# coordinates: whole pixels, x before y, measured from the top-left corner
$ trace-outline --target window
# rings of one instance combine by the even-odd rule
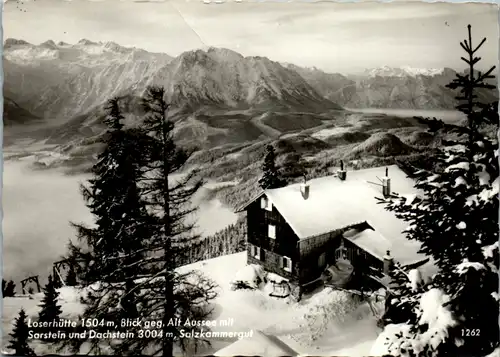
[[[286,257],[282,257],[281,261],[281,265],[284,271],[291,272],[292,270],[292,262],[290,258]]]
[[[265,253],[260,247],[254,246],[252,244],[251,249],[251,253],[252,257],[253,257],[262,261],[266,260],[265,259],[264,253]]]
[[[267,197],[262,197],[261,202],[261,208],[264,209],[269,210],[267,211],[272,211],[272,204]]]
[[[254,246],[252,244],[251,249],[251,254],[254,258],[259,259],[260,259],[260,247]]]
[[[267,201],[266,197],[262,197],[261,200],[261,208],[264,209],[265,209],[267,205]]]
[[[276,239],[276,226],[272,225],[269,225],[268,228],[268,237],[274,239]]]

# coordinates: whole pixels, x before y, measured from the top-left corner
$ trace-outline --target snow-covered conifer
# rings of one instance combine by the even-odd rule
[[[387,208],[410,225],[405,232],[406,236],[421,243],[421,251],[432,258],[439,270],[429,283],[423,286],[413,286],[411,275],[399,269],[394,270],[394,278],[397,279],[385,317],[387,326],[384,336],[388,337],[386,354],[406,356],[455,356],[460,355],[485,356],[499,346],[499,336],[498,271],[499,267],[498,238],[499,186],[498,141],[483,135],[480,130],[483,124],[498,124],[498,114],[494,117],[485,111],[489,106],[477,102],[474,92],[476,88],[492,88],[484,81],[491,77],[492,69],[483,74],[476,72],[474,54],[484,41],[477,48],[472,47],[469,25],[469,39],[461,44],[470,57],[464,60],[471,66],[467,76],[458,75],[450,87],[462,89],[463,96],[457,98],[466,102],[456,107],[468,116],[467,126],[461,127],[431,120],[431,129],[458,133],[458,139],[448,141],[434,158],[436,164],[433,170],[420,170],[415,172],[416,186],[422,193],[421,197],[410,201],[402,197],[389,201]]]

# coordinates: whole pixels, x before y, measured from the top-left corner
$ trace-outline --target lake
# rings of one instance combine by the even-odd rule
[[[345,108],[350,111],[359,113],[376,114],[384,114],[397,116],[404,117],[412,117],[416,116],[429,117],[435,117],[444,121],[448,122],[452,122],[460,120],[466,118],[465,114],[458,111],[450,110],[427,110],[405,109],[376,108],[367,108],[363,109],[355,108]]]
[[[57,170],[32,170],[29,165],[31,160],[26,159],[19,161],[8,160],[4,162],[3,187],[2,191],[3,213],[3,276],[7,279],[14,279],[20,292],[20,281],[30,275],[40,275],[41,282],[45,280],[52,268],[52,263],[65,253],[68,241],[75,238],[75,230],[70,226],[70,222],[92,223],[92,218],[82,199],[79,190],[79,185],[88,179],[89,175],[80,175],[68,176]],[[205,200],[208,188],[204,188],[193,199],[194,203],[198,205],[197,220],[198,231],[204,235],[210,235],[232,223],[236,222],[237,215],[217,199]]]

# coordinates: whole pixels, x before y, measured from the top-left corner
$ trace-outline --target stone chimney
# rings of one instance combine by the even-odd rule
[[[340,162],[340,170],[337,171],[337,176],[338,174],[339,179],[343,181],[346,180],[346,171],[344,169],[344,164],[342,160]]]
[[[388,250],[387,249],[386,254],[383,258],[383,270],[384,274],[389,275],[392,269],[394,262],[393,258],[390,254],[390,251]]]
[[[388,173],[388,168],[386,168],[385,175],[386,176],[382,178],[382,188],[384,197],[389,197],[391,194],[391,182]]]
[[[308,183],[307,182],[305,174],[304,176],[304,181],[300,186],[300,188],[301,194],[304,200],[307,200],[309,196],[310,187]]]

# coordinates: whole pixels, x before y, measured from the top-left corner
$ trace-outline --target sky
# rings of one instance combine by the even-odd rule
[[[465,65],[459,58],[464,54],[458,42],[467,37],[467,24],[472,24],[474,44],[486,36],[488,40],[480,51],[484,67],[498,64],[498,4],[462,4],[406,2],[384,3],[280,2],[245,1],[220,3],[198,0],[135,1],[129,0],[36,0],[24,1],[8,0],[4,5],[3,28],[5,38],[17,38],[36,44],[49,40],[75,43],[84,38],[94,41],[113,41],[125,46],[131,46],[176,56],[185,51],[213,46],[229,48],[247,56],[266,56],[273,60],[322,69],[329,72],[354,73],[365,69],[386,66],[396,67],[437,68],[448,67],[463,70]]]

